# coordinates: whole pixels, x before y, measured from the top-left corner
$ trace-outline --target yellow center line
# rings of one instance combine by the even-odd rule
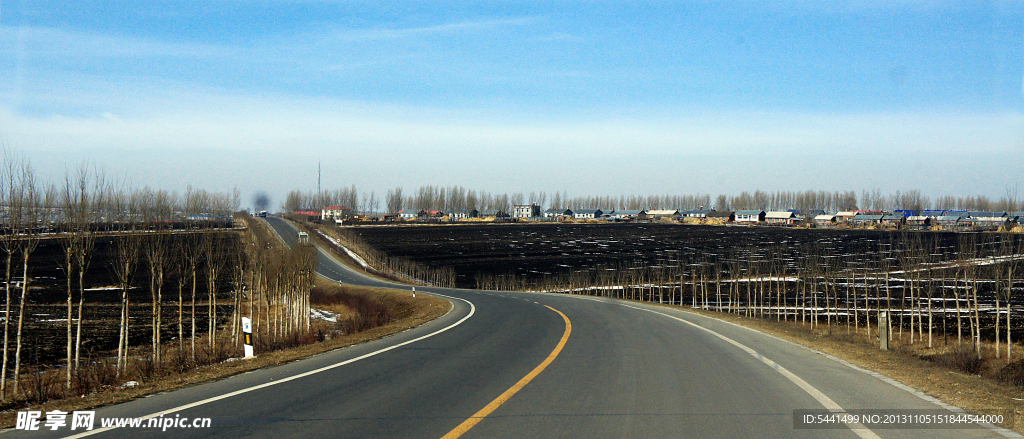
[[[563,319],[565,323],[565,329],[560,341],[554,349],[544,361],[514,385],[496,398],[483,408],[442,437],[442,439],[453,439],[458,438],[468,431],[507,401],[536,377],[559,355],[566,343],[571,333],[572,326],[568,317],[560,311],[549,306],[545,306],[559,314]]]

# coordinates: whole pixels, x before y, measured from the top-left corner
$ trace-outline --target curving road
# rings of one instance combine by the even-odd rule
[[[140,417],[160,413],[164,417],[211,417],[213,427],[197,429],[118,429],[86,432],[97,437],[266,437],[441,438],[477,414],[463,438],[624,438],[711,437],[846,438],[1021,437],[1003,429],[980,427],[972,429],[884,429],[878,428],[794,429],[793,411],[801,409],[942,409],[939,405],[878,377],[797,345],[724,322],[667,308],[624,301],[574,296],[426,288],[452,301],[454,309],[443,317],[403,333],[288,364],[98,410],[96,417]],[[358,285],[397,286],[358,274],[321,251],[318,272],[326,278]],[[282,219],[266,218],[286,241],[296,232]],[[55,433],[15,431],[13,436],[48,437]],[[66,427],[56,433],[70,434]]]

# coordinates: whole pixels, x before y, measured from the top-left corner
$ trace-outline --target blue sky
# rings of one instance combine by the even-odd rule
[[[322,162],[324,187],[356,186],[382,194],[388,187],[455,184],[494,192],[567,191],[572,195],[672,193],[736,193],[742,190],[857,190],[878,187],[884,192],[920,188],[927,194],[1004,194],[1008,186],[1024,185],[1024,2],[859,1],[855,2],[410,2],[300,1],[228,2],[0,1],[0,140],[28,156],[39,171],[56,179],[87,159],[140,185],[177,189],[187,186],[269,191],[278,200],[287,189],[316,189],[316,162]]]

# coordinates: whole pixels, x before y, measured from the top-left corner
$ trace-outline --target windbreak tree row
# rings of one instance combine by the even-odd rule
[[[233,315],[231,335],[236,345],[241,342],[241,316],[252,318],[254,335],[260,349],[267,350],[299,343],[310,332],[310,293],[313,287],[315,278],[316,250],[311,244],[301,244],[289,249],[278,241],[263,222],[256,219],[244,218],[249,226],[243,234],[244,259],[247,264],[236,272],[239,281],[248,287],[245,295],[235,294],[233,308],[238,311]]]
[[[651,209],[693,209],[740,210],[749,209],[778,210],[797,209],[804,212],[820,209],[829,212],[863,209],[891,211],[901,209],[915,210],[930,209],[977,211],[1024,211],[1024,202],[1014,189],[997,199],[985,195],[969,196],[942,195],[933,199],[918,190],[896,191],[884,195],[880,189],[857,191],[827,191],[817,190],[795,191],[743,191],[735,195],[721,194],[713,197],[709,194],[591,195],[569,195],[567,191],[494,193],[457,186],[425,185],[408,191],[400,187],[390,188],[381,200],[375,192],[359,192],[354,185],[347,188],[319,191],[290,191],[282,207],[288,212],[303,211],[320,211],[323,207],[339,205],[367,214],[381,212],[392,214],[404,209],[448,211],[455,210],[501,210],[509,212],[513,205],[532,203],[557,210],[572,209],[630,210]]]
[[[365,264],[364,269],[372,270],[379,274],[389,275],[409,283],[451,288],[455,286],[455,271],[449,267],[432,267],[401,257],[390,256],[366,243],[358,234],[347,228],[326,227],[312,224],[306,224],[302,227],[309,227],[313,235],[324,244],[332,247],[341,254],[351,252],[356,260],[357,264]]]
[[[845,251],[820,243],[793,248],[780,244],[720,249],[716,252],[669,252],[656,261],[625,261],[613,266],[605,265],[590,269],[563,272],[532,282],[512,274],[477,274],[478,289],[541,291],[593,295],[681,305],[779,321],[790,321],[829,331],[842,330],[871,339],[879,335],[877,324],[880,312],[889,315],[889,337],[908,337],[910,343],[927,343],[930,348],[938,335],[945,343],[970,344],[980,359],[982,340],[995,341],[995,356],[1011,360],[1014,328],[1022,326],[1016,319],[1021,309],[1020,285],[1016,270],[1024,257],[1024,239],[1017,233],[958,233],[950,245],[949,234],[919,233],[894,233]]]
[[[110,179],[95,169],[81,167],[58,183],[40,182],[29,163],[7,152],[0,168],[0,247],[3,255],[4,320],[3,353],[0,368],[0,398],[6,404],[27,400],[40,402],[52,396],[85,394],[99,386],[219,361],[239,350],[242,315],[253,318],[266,349],[309,332],[309,292],[312,286],[314,258],[308,246],[286,251],[256,237],[259,231],[236,227],[249,216],[232,217],[239,205],[239,191],[213,192],[189,188],[184,194],[146,188],[138,189]],[[42,317],[55,309],[54,288],[65,290],[60,320]],[[57,284],[36,276],[35,271],[51,273],[56,260],[60,280]],[[55,344],[53,326],[62,324],[63,340]],[[59,386],[42,383],[60,374]],[[231,331],[221,336],[217,331],[229,326]],[[52,355],[57,348],[63,350],[62,358]]]

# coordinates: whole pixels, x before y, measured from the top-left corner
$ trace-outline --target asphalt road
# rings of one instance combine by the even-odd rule
[[[493,409],[461,437],[468,438],[703,438],[710,437],[847,438],[1020,437],[1007,431],[982,427],[970,429],[794,428],[794,410],[846,409],[892,410],[944,410],[938,405],[880,378],[789,342],[717,320],[653,305],[615,300],[563,295],[418,288],[447,298],[454,304],[450,313],[428,324],[379,340],[326,353],[308,359],[97,410],[96,418],[137,417],[163,413],[162,418],[211,418],[212,427],[188,429],[123,428],[94,432],[96,437],[266,437],[441,438],[484,408]],[[354,284],[380,286],[394,285],[363,276],[321,253],[319,272],[328,278]],[[71,433],[66,426],[57,431],[7,432],[10,437],[64,437]],[[292,240],[295,232],[281,219],[267,218],[282,237]],[[533,378],[500,405],[493,401],[528,376]],[[551,360],[546,369],[535,371],[546,360]],[[551,358],[563,339],[564,347]]]

